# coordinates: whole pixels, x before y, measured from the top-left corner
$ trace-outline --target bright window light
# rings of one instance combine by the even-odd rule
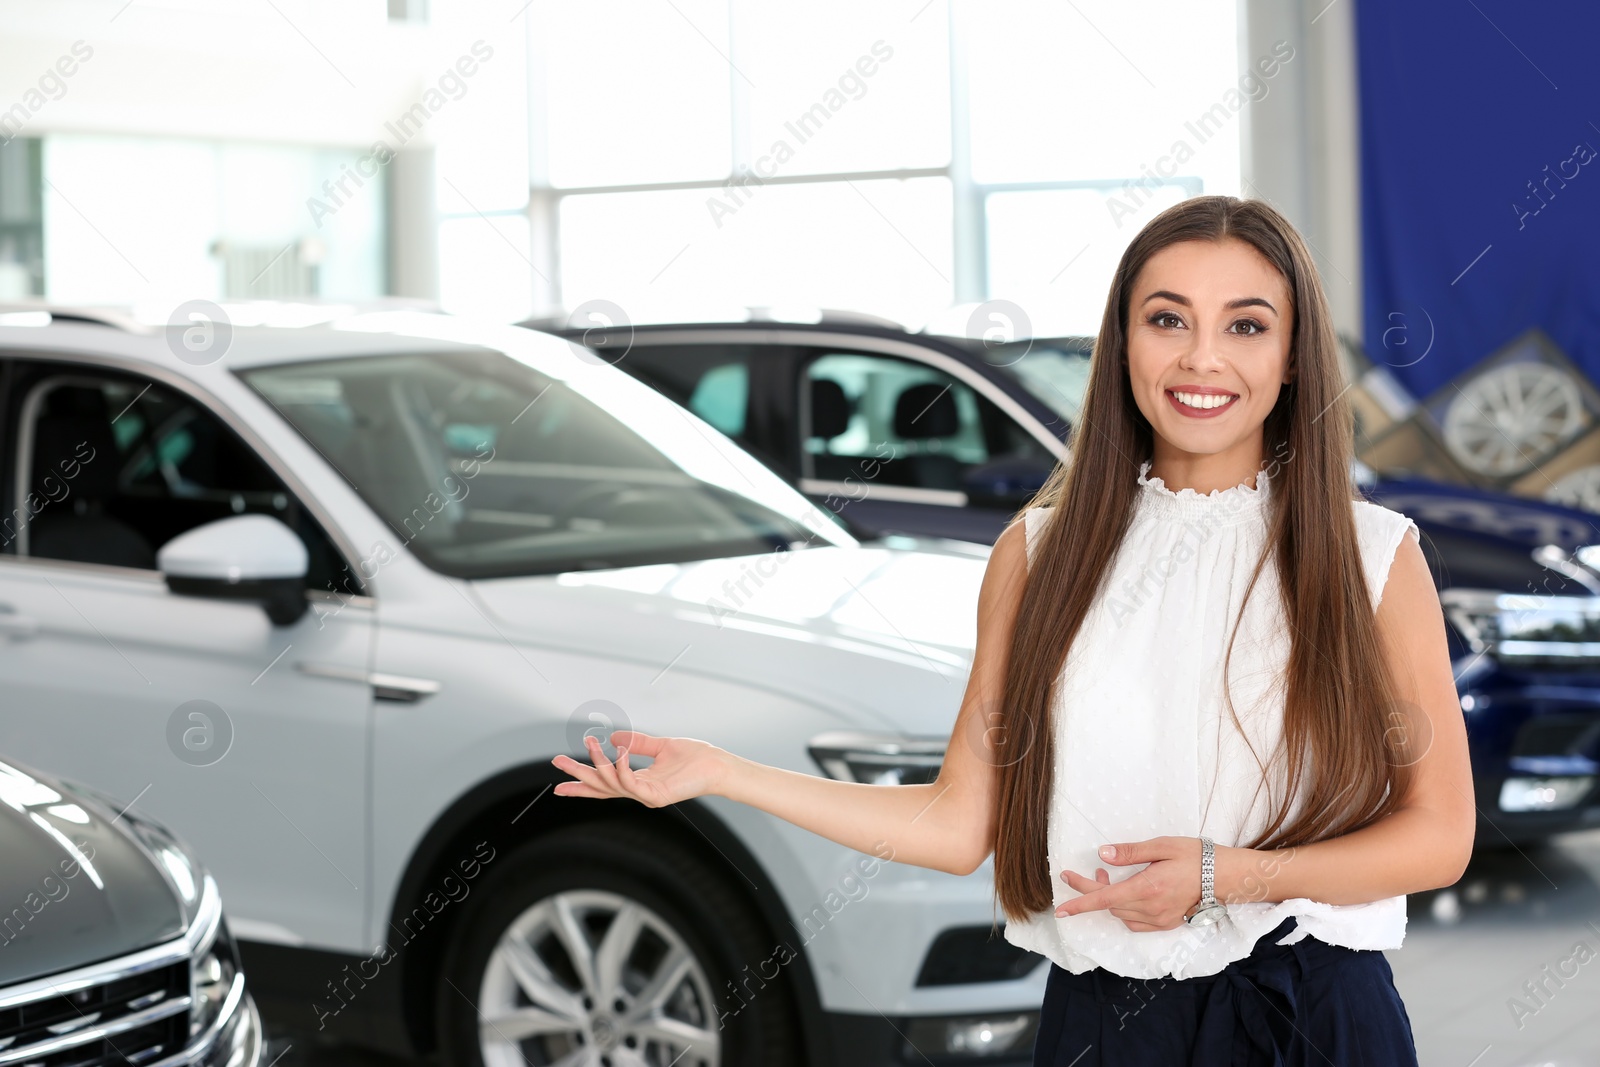
[[[1064,4],[1048,0],[1010,0],[980,5],[971,0],[958,0],[957,27],[967,50],[974,177],[983,182],[1134,178],[1186,141],[1194,155],[1176,173],[1203,178],[1205,192],[1238,193],[1241,115],[1247,96],[1238,92],[1239,82],[1258,57],[1238,53],[1236,5],[1230,0],[1159,0],[1133,5],[1102,0]],[[1256,76],[1249,91],[1258,98],[1277,89],[1282,63],[1272,79]]]
[[[460,47],[439,53],[438,67],[450,76],[442,77],[447,101],[429,121],[428,132],[436,142],[437,207],[445,215],[515,210],[526,206],[529,184],[528,52],[526,34],[520,20],[505,31],[474,40],[481,31],[476,5],[434,5],[453,15],[450,31]]]
[[[989,288],[993,297],[1008,299],[1022,307],[1036,336],[1097,334],[1116,262],[1140,227],[1162,209],[1183,199],[1186,193],[1174,185],[1139,191],[1140,205],[1125,212],[1120,206],[1129,194],[1119,189],[1076,189],[994,193],[987,198]]]
[[[951,190],[945,178],[761,186],[733,191],[717,189],[586,195],[566,198],[560,215],[562,290],[569,308],[594,298],[617,302],[634,322],[645,321],[677,306],[718,302],[737,305],[802,304],[867,311],[901,321],[919,322],[952,300]]]
[[[538,4],[529,12],[537,21],[533,31],[549,44],[542,57],[549,110],[547,130],[551,180],[557,187],[719,178],[731,172],[730,80],[738,76],[729,63],[728,6],[725,0],[675,0],[671,3],[642,4],[629,0],[587,0],[583,3]]]
[[[522,213],[445,219],[439,228],[440,306],[451,313],[482,316],[495,321],[509,322],[527,317],[532,311],[533,275],[527,217]]]
[[[789,175],[939,167],[950,160],[948,14],[943,0],[934,0],[923,8],[830,0],[802,5],[776,5],[764,0],[746,0],[737,4],[734,26],[738,67],[751,79],[749,155],[752,166],[767,156],[767,174]]]

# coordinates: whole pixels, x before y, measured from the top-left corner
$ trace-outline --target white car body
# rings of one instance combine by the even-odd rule
[[[242,943],[365,958],[390,938],[403,890],[455,806],[484,784],[547,772],[553,754],[574,753],[592,701],[608,701],[643,732],[701,737],[761,763],[818,774],[807,743],[821,732],[846,730],[927,739],[948,738],[971,659],[976,596],[988,550],[952,543],[857,544],[839,528],[800,551],[519,577],[457,579],[426,565],[338,471],[238,373],[262,365],[474,344],[503,351],[582,392],[707,478],[722,478],[784,514],[798,517],[811,505],[707,425],[613,368],[577,358],[565,342],[525,330],[412,314],[364,315],[298,329],[236,326],[225,357],[201,366],[177,358],[165,332],[61,321],[45,326],[0,326],[0,360],[38,360],[142,375],[196,401],[233,428],[319,521],[348,563],[370,572],[363,596],[314,595],[312,610],[290,626],[273,626],[257,604],[176,594],[156,571],[0,554],[0,752],[133,803],[190,842],[219,882]],[[1048,969],[1040,965],[1016,980],[918,987],[916,971],[940,931],[995,923],[990,863],[966,878],[891,862],[862,880],[856,852],[723,797],[702,801],[759,865],[744,880],[775,889],[794,928],[815,931],[803,944],[822,1011],[871,1017],[1037,1010]],[[203,767],[177,758],[167,739],[176,710],[197,699],[221,707],[232,740],[222,757]],[[6,428],[5,476],[14,486],[33,478]],[[531,802],[619,806],[631,801],[567,801],[540,793]]]

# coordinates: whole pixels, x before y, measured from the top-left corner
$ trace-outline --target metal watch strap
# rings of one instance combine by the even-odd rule
[[[1203,909],[1217,904],[1214,894],[1215,880],[1215,862],[1214,841],[1208,837],[1201,836],[1202,851],[1201,864],[1201,897],[1198,908]]]
[[[1185,916],[1184,922],[1192,926],[1208,926],[1222,920],[1226,913],[1226,908],[1215,898],[1215,852],[1213,839],[1202,836],[1200,840],[1202,844],[1201,871],[1201,898],[1192,914]]]

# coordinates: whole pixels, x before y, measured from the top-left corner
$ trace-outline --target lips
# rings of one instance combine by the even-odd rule
[[[1196,418],[1207,418],[1214,417],[1229,409],[1239,398],[1238,394],[1212,389],[1168,389],[1165,394],[1175,410],[1186,416]]]

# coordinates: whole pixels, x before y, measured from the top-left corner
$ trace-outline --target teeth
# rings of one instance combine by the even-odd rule
[[[1188,406],[1201,409],[1208,409],[1222,406],[1236,398],[1232,395],[1218,394],[1202,394],[1173,391],[1173,395],[1182,403]]]

